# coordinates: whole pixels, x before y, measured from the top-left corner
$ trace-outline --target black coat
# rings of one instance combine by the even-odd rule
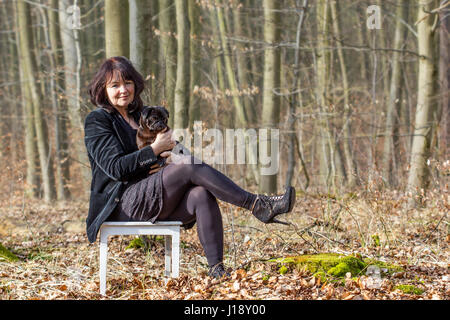
[[[102,108],[97,108],[88,115],[85,120],[85,143],[87,150],[92,172],[92,176],[90,200],[88,216],[86,220],[86,227],[88,239],[91,243],[95,242],[101,224],[106,220],[116,207],[124,191],[125,187],[129,180],[148,173],[151,167],[158,159],[149,145],[139,151],[136,146],[126,143],[126,134],[119,124],[117,119],[118,111],[109,112]],[[137,123],[140,115],[140,114],[135,111],[134,118]]]

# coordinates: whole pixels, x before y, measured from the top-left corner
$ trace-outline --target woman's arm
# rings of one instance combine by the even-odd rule
[[[118,181],[123,181],[128,180],[133,176],[143,172],[149,172],[151,165],[157,161],[157,156],[153,151],[152,147],[148,146],[132,153],[126,154],[115,134],[110,121],[105,115],[97,112],[91,112],[87,117],[85,121],[85,142],[88,153],[103,172],[112,179]]]

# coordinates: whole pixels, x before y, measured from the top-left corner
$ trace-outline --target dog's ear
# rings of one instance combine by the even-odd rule
[[[155,107],[148,106],[144,106],[142,110],[141,117],[147,118],[151,113],[154,108]]]
[[[169,112],[166,108],[162,106],[158,106],[157,108],[167,117],[165,118],[169,118]]]

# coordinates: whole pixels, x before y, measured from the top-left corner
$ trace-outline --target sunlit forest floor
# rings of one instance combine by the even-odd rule
[[[88,209],[86,201],[59,203],[44,205],[38,201],[25,200],[18,196],[3,201],[0,210],[0,229],[1,243],[18,257],[19,261],[9,262],[0,259],[0,299],[344,299],[450,299],[449,250],[449,195],[445,192],[431,192],[425,196],[424,207],[407,211],[405,204],[408,197],[399,193],[363,192],[336,198],[299,193],[294,211],[281,218],[293,225],[264,225],[251,216],[250,212],[220,203],[223,215],[225,243],[225,264],[232,269],[231,277],[215,280],[207,276],[207,264],[195,228],[182,231],[180,278],[164,282],[164,244],[158,238],[152,239],[151,249],[127,248],[134,236],[110,237],[107,284],[107,298],[103,298],[99,293],[98,257],[99,243],[89,244],[85,232],[84,220]],[[325,252],[367,257],[401,266],[403,271],[383,276],[380,286],[375,288],[368,285],[369,276],[364,273],[352,277],[348,275],[343,282],[324,281],[303,268],[286,268],[280,273],[281,267],[268,259]]]

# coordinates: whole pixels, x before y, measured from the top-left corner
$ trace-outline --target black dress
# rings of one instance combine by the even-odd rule
[[[124,191],[116,208],[109,217],[107,221],[146,221],[155,222],[162,209],[163,205],[162,179],[163,168],[157,172],[150,175],[146,173],[139,176],[134,179],[129,181]],[[138,150],[136,139],[137,130],[132,128],[119,113],[115,113],[117,121],[125,135],[126,143],[133,147],[133,149]]]

